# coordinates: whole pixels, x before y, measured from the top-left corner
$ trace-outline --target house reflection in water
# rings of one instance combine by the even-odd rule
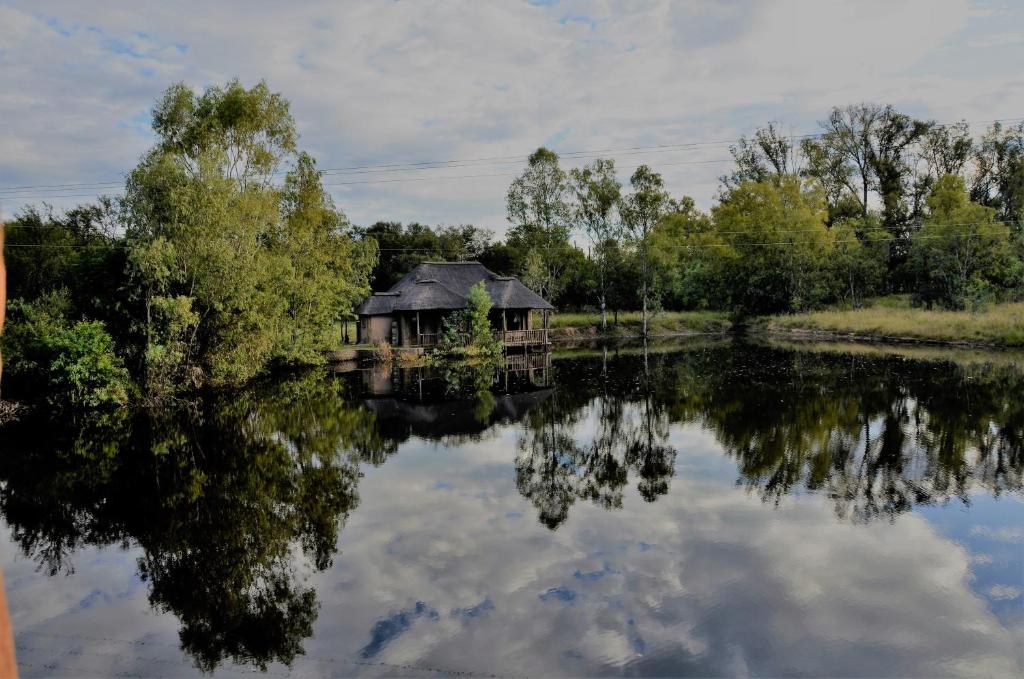
[[[449,437],[478,436],[496,424],[518,422],[533,408],[544,402],[552,393],[550,352],[506,356],[504,366],[431,366],[409,367],[375,366],[360,372],[365,406],[376,414],[380,431],[387,437],[404,440],[412,436],[430,439]]]

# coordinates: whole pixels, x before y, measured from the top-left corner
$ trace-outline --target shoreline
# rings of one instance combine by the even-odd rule
[[[648,333],[648,339],[657,339],[691,337],[765,337],[798,340],[810,340],[832,342],[854,342],[866,344],[916,345],[957,348],[1013,349],[1024,348],[1024,343],[1011,343],[977,340],[952,340],[894,335],[868,334],[851,331],[827,330],[808,327],[782,327],[759,324],[748,329],[712,331],[680,331]],[[627,332],[582,332],[551,337],[551,345],[566,344],[578,341],[605,340],[642,340],[642,334]],[[562,328],[566,330],[585,330],[574,328]],[[767,319],[757,319],[762,322]]]

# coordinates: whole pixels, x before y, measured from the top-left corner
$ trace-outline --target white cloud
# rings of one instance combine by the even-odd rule
[[[195,4],[48,3],[45,7],[19,0],[2,9],[0,60],[0,184],[49,184],[114,178],[133,165],[150,141],[137,128],[157,95],[174,79],[199,87],[237,76],[250,83],[262,77],[291,100],[304,145],[327,167],[437,159],[521,155],[554,138],[562,150],[624,147],[734,138],[769,119],[783,120],[798,132],[811,130],[831,105],[863,100],[891,101],[917,114],[947,119],[1012,116],[1024,109],[1024,93],[1011,66],[994,68],[966,42],[995,38],[970,26],[985,18],[962,0],[858,3],[778,3],[564,2],[546,6],[507,2],[417,3]],[[360,224],[381,218],[438,222],[469,222],[504,229],[504,194],[516,165],[481,166],[407,174],[413,176],[496,174],[503,176],[334,186],[339,205]],[[669,162],[728,158],[724,147],[619,158],[621,165],[662,162],[670,189],[708,203],[727,164],[673,165]],[[1010,34],[1017,16],[1001,17],[1000,34]],[[7,198],[4,211],[10,213],[18,202]]]

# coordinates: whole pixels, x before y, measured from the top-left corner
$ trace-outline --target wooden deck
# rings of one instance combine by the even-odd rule
[[[518,347],[545,345],[549,344],[548,329],[532,329],[524,330],[494,331],[504,346],[509,347],[513,346]],[[433,347],[439,345],[441,333],[421,333],[417,335],[416,342],[413,346],[422,347]]]
[[[511,330],[503,332],[503,344],[506,346],[518,346],[545,345],[549,343],[547,329],[532,329],[530,330]]]

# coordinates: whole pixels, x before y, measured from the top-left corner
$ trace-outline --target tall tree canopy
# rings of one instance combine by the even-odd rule
[[[567,262],[566,251],[571,248],[569,241],[571,225],[570,189],[565,171],[560,167],[558,155],[550,150],[542,147],[529,156],[526,169],[512,183],[507,194],[507,219],[512,225],[507,238],[509,245],[525,253],[522,269],[524,281],[544,297],[553,297],[561,290]]]
[[[584,168],[572,168],[570,181],[575,200],[575,220],[588,235],[595,247],[594,255],[597,262],[599,301],[603,327],[607,326],[607,305],[608,251],[610,245],[619,241],[622,233],[621,225],[617,218],[617,209],[621,196],[621,184],[616,177],[614,161],[599,158]]]
[[[650,248],[652,234],[658,222],[673,210],[675,206],[671,198],[665,189],[662,176],[645,165],[641,165],[634,172],[630,179],[631,191],[623,198],[619,209],[624,228],[636,249],[640,262],[641,281],[642,329],[646,337],[648,330],[648,309],[651,285]]]
[[[150,388],[159,389],[206,374],[216,382],[239,382],[257,374],[272,360],[314,359],[325,324],[336,318],[367,290],[368,276],[376,254],[372,243],[354,242],[347,223],[324,192],[312,159],[296,150],[296,130],[286,101],[262,83],[247,89],[236,80],[223,87],[211,87],[199,96],[182,84],[171,86],[152,113],[158,142],[129,177],[124,207],[131,251],[129,272],[147,313],[139,328],[145,342],[144,363]],[[272,178],[287,165],[291,167],[283,188],[276,187]]]

